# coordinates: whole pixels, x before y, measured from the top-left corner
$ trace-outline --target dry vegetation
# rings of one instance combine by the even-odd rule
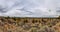
[[[0,32],[60,32],[60,18],[23,18],[11,17],[0,17]]]

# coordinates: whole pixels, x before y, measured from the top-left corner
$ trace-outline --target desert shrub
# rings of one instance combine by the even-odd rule
[[[56,31],[52,28],[48,27],[43,27],[39,30],[37,31],[40,32],[54,32]]]
[[[28,23],[28,20],[24,20],[24,23]]]
[[[37,29],[31,29],[31,32],[37,32]]]
[[[28,30],[32,27],[28,24],[24,24],[26,25],[23,25],[23,29],[26,30]]]
[[[32,20],[32,23],[37,23],[39,21],[36,20]]]
[[[19,21],[17,25],[22,27],[25,23],[22,21],[20,23]]]

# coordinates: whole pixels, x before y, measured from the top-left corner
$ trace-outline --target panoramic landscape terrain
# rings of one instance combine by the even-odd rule
[[[31,18],[25,17],[26,18],[13,17],[0,17],[0,32],[60,32],[60,17],[56,18],[33,18],[29,17]]]
[[[60,14],[60,0],[0,0],[0,32],[60,32],[60,16],[59,18]],[[42,17],[43,17],[43,18],[42,19]]]

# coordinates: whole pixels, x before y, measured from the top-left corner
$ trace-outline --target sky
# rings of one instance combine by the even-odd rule
[[[8,16],[15,17],[13,16],[20,17],[56,17],[60,15],[60,0],[0,0],[0,16]]]

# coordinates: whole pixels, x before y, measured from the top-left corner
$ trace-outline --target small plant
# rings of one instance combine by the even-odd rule
[[[37,29],[32,29],[31,32],[37,32]]]

